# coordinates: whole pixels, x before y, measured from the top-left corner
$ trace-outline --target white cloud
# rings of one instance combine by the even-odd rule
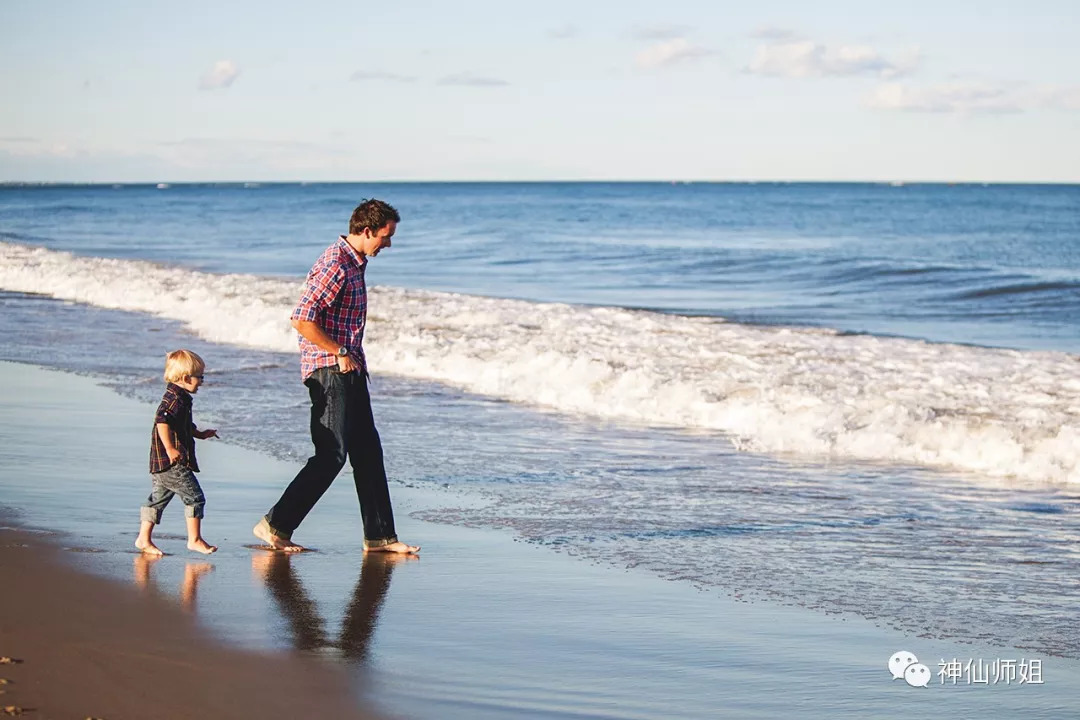
[[[19,136],[0,137],[0,150],[13,156],[32,157],[44,156],[57,157],[73,157],[80,152],[64,141],[50,141],[33,137]]]
[[[383,81],[408,83],[416,80],[415,76],[410,76],[378,71],[354,71],[350,77],[350,81]]]
[[[898,77],[909,73],[917,66],[919,59],[918,50],[912,50],[895,60],[888,59],[872,47],[859,45],[847,45],[831,46],[806,40],[765,44],[758,47],[755,57],[746,70],[751,73],[765,76],[795,78],[866,75],[876,75],[886,78]]]
[[[438,85],[455,86],[478,87],[499,87],[508,86],[509,83],[501,79],[474,75],[470,73],[459,73],[451,75],[445,76],[438,81]]]
[[[696,60],[712,54],[712,52],[701,47],[691,44],[686,38],[678,37],[652,45],[637,54],[636,59],[637,65],[642,68],[655,68],[673,65],[680,62]]]
[[[795,32],[787,28],[771,25],[766,25],[758,28],[751,33],[751,36],[762,40],[783,41],[792,41],[800,39],[800,36]]]
[[[955,82],[941,85],[919,87],[897,83],[886,83],[879,86],[866,100],[866,105],[876,109],[915,112],[946,113],[990,113],[997,114],[1022,112],[1024,108],[1020,97],[1001,86],[979,82]]]
[[[200,89],[207,90],[226,88],[232,85],[240,73],[238,66],[231,60],[220,60],[215,63],[213,67],[203,75],[200,81]]]
[[[636,39],[643,40],[673,40],[682,38],[687,34],[689,30],[686,26],[674,25],[657,25],[653,26],[640,28],[634,31],[633,35]]]
[[[1030,93],[1036,105],[1051,109],[1070,111],[1080,111],[1080,86],[1064,86],[1049,85],[1036,88]]]
[[[886,83],[878,86],[865,100],[867,106],[875,109],[911,112],[979,114],[995,114],[1018,113],[1036,109],[1046,109],[1066,111],[1080,111],[1080,87],[1048,85],[1031,88],[1023,85],[977,81],[958,81],[939,85],[919,86],[897,83]]]

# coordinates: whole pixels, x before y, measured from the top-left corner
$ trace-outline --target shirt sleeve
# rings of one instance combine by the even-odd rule
[[[163,398],[157,410],[155,417],[155,424],[160,423],[166,423],[171,425],[175,420],[179,407],[179,399],[175,396],[170,394]]]
[[[312,270],[307,279],[304,291],[297,306],[292,312],[291,319],[306,321],[317,321],[322,313],[331,306],[343,288],[345,280],[344,268],[337,264],[329,264]]]

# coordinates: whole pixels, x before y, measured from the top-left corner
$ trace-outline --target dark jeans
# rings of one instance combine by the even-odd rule
[[[305,381],[311,400],[311,432],[315,453],[288,486],[277,503],[265,517],[275,535],[288,539],[332,483],[344,465],[346,458],[350,461],[363,522],[366,543],[370,548],[397,542],[380,438],[374,423],[366,377],[360,372],[343,373],[334,368],[319,368]]]

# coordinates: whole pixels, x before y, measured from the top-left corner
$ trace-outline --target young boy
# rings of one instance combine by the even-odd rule
[[[205,497],[194,473],[199,471],[195,454],[194,438],[205,439],[218,436],[215,429],[198,430],[192,419],[192,394],[196,394],[203,381],[205,364],[200,356],[188,350],[177,350],[167,355],[164,377],[167,387],[157,411],[151,439],[150,460],[152,491],[145,506],[140,508],[141,527],[135,546],[144,553],[159,556],[164,554],[152,541],[153,527],[160,522],[162,512],[174,495],[179,495],[185,505],[188,540],[187,548],[208,555],[218,548],[207,543],[201,535],[201,520],[204,514]]]

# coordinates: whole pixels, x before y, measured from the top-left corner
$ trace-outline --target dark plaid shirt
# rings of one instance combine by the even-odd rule
[[[180,453],[179,464],[195,472],[199,471],[195,453],[195,445],[193,433],[197,429],[192,419],[192,397],[187,391],[173,383],[169,383],[157,410],[152,433],[150,452],[150,473],[163,472],[172,465],[157,431],[157,423],[168,423],[170,437],[173,444]]]
[[[339,236],[337,242],[327,248],[316,261],[308,274],[303,294],[291,316],[292,320],[314,321],[337,345],[347,347],[361,367],[366,370],[366,362],[362,348],[362,343],[366,321],[367,296],[364,274],[367,258],[357,253],[348,243],[345,236]],[[301,367],[302,379],[306,380],[317,368],[337,366],[337,355],[326,352],[300,335]]]

